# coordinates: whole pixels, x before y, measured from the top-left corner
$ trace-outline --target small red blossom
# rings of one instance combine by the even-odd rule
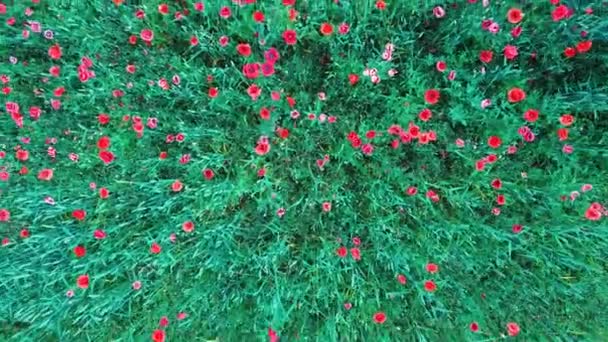
[[[437,287],[434,281],[430,280],[428,280],[424,282],[424,289],[428,292],[434,292],[437,288]]]
[[[162,250],[162,248],[158,243],[154,242],[151,244],[150,251],[153,254],[159,254]]]
[[[518,324],[513,322],[509,322],[508,324],[507,322],[507,332],[509,336],[517,336],[520,332],[520,328]]]
[[[89,282],[90,280],[88,275],[86,274],[78,276],[76,283],[79,288],[83,289],[87,289],[89,286]]]
[[[438,90],[434,89],[430,89],[425,92],[424,97],[425,101],[429,104],[435,104],[439,101],[440,97],[440,94]]]
[[[386,320],[387,318],[385,313],[383,312],[376,312],[373,316],[373,321],[378,324],[383,324]]]

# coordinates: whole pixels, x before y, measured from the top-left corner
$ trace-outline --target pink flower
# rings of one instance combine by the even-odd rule
[[[484,109],[491,105],[492,103],[490,99],[485,99],[481,101],[481,105],[480,105],[482,109]]]
[[[445,11],[442,6],[437,6],[433,8],[433,13],[436,18],[441,18],[445,16]]]

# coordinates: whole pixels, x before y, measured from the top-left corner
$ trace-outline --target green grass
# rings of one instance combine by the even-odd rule
[[[527,341],[599,341],[608,339],[608,227],[605,210],[599,221],[585,218],[591,205],[607,207],[608,183],[608,9],[598,1],[561,1],[576,12],[571,17],[555,23],[549,1],[492,1],[490,7],[459,0],[457,8],[437,1],[389,1],[382,12],[371,0],[296,1],[297,20],[291,22],[281,0],[262,0],[240,7],[229,1],[205,1],[204,13],[195,12],[192,1],[166,1],[171,12],[164,17],[156,10],[161,1],[126,1],[118,7],[110,1],[77,2],[42,0],[37,5],[25,0],[6,3],[8,13],[0,15],[0,74],[10,77],[3,101],[18,103],[24,122],[20,128],[3,104],[0,114],[0,180],[0,208],[10,211],[10,220],[0,222],[0,261],[0,341],[149,341],[154,330],[164,329],[168,341],[206,340],[235,341],[268,340],[269,327],[284,341],[493,341],[505,338]],[[242,73],[243,63],[264,62],[264,51],[274,46],[280,54],[273,76],[249,80]],[[416,139],[392,149],[391,125],[407,130],[411,123],[436,134],[436,140],[423,145]],[[522,34],[514,39],[505,13],[514,6],[523,10]],[[92,59],[95,77],[81,83],[77,69],[84,55]],[[100,160],[97,141],[108,136],[115,159],[107,165]],[[557,133],[563,113],[575,116],[566,141],[560,141]],[[572,58],[564,57],[564,49],[590,39],[593,48]],[[145,127],[140,138],[133,127],[135,117],[158,119],[158,128]],[[367,156],[346,138],[352,131],[375,149]],[[352,249],[358,236],[361,260],[336,255],[340,245]],[[527,99],[518,103],[507,102],[507,91],[515,86],[524,89]],[[41,22],[42,32],[22,38],[25,20]],[[254,153],[259,137],[268,136],[271,150],[263,156]],[[496,35],[480,28],[483,19],[494,19],[501,27]],[[424,92],[435,88],[441,93],[438,104],[425,104]],[[288,46],[281,37],[285,28],[297,31],[297,44]],[[247,58],[235,52],[237,43],[250,43],[253,53]],[[540,118],[531,124],[522,118],[527,109],[538,109]],[[53,61],[47,52],[52,44],[61,45],[62,57]],[[498,159],[477,172],[475,164],[493,153]],[[323,22],[334,24],[334,34],[322,37],[318,29]],[[514,61],[503,57],[505,44],[519,48]],[[374,85],[363,70],[375,67],[382,80]],[[146,27],[155,33],[148,47],[138,36]],[[485,65],[478,59],[481,50],[493,50],[493,60]],[[255,102],[246,91],[255,82],[263,91]],[[536,136],[527,143],[517,131],[526,125]],[[381,58],[387,42],[395,45],[391,61]],[[499,136],[503,144],[495,150],[487,145],[489,136]],[[173,16],[184,3],[191,12],[180,21]],[[432,8],[440,4],[446,9],[445,18],[434,18]],[[433,111],[430,121],[421,121],[417,114],[426,107]],[[54,170],[50,181],[37,179],[42,168]],[[517,322],[520,333],[510,338],[506,325]],[[231,6],[231,19],[219,17],[220,6]],[[253,10],[264,12],[265,24],[253,22]],[[38,121],[29,117],[32,105],[43,109]],[[87,289],[77,287],[77,277],[88,273]],[[372,319],[375,312],[386,312],[386,322],[379,324]],[[166,143],[167,136],[183,133],[183,142]],[[86,247],[86,255],[78,259],[72,250],[78,245]],[[270,121],[259,118],[262,107],[272,109]],[[81,222],[71,215],[77,208],[87,211]],[[343,21],[351,26],[347,35],[336,32]],[[336,116],[336,123],[320,122],[319,115]],[[439,59],[448,63],[444,74],[435,69]],[[100,112],[111,116],[107,126],[98,122]],[[29,152],[28,160],[17,160],[18,148]],[[195,224],[193,233],[181,230],[186,220]],[[426,272],[427,262],[439,265],[438,273]],[[278,126],[290,130],[285,140],[276,133]],[[59,78],[49,75],[53,64],[61,67]],[[436,282],[436,292],[425,291],[427,280]],[[176,179],[184,184],[180,192],[170,190]],[[225,48],[217,42],[223,34],[231,40]],[[220,89],[216,99],[207,95],[211,86]],[[215,171],[211,181],[202,176],[205,168]],[[163,249],[158,255],[150,252],[154,241]],[[157,82],[165,78],[171,87],[164,91]],[[108,199],[98,196],[102,186],[110,191]],[[504,206],[495,203],[499,193],[507,197]],[[502,189],[492,189],[491,181],[501,179]],[[349,84],[349,74],[359,75],[358,84]],[[271,91],[281,91],[280,101],[271,100]],[[171,321],[167,327],[158,327],[163,315]],[[60,98],[52,93],[58,86],[66,89]],[[144,20],[134,16],[137,9],[146,10]],[[124,71],[128,63],[137,66],[134,74]],[[51,108],[51,99],[61,100],[60,109]],[[409,186],[417,186],[416,196],[405,193]],[[44,38],[44,30],[53,30],[53,40]],[[193,34],[199,38],[198,46],[189,46]],[[377,131],[372,141],[364,136],[369,130]],[[438,202],[426,195],[430,189],[438,195]],[[407,277],[405,286],[396,279],[399,273]],[[478,322],[479,332],[471,332],[470,323]],[[139,38],[134,46],[127,42],[132,34]],[[483,99],[491,99],[491,106],[481,109]],[[324,201],[331,203],[331,211],[322,211]],[[512,231],[515,224],[524,226],[520,234]],[[564,144],[573,147],[573,153],[563,153]],[[172,84],[173,75],[180,75],[180,85]],[[113,90],[123,90],[123,97],[113,97]],[[509,146],[518,147],[515,154],[506,153]],[[329,157],[322,169],[316,163]],[[105,239],[93,237],[101,229]],[[15,16],[14,27],[5,22]],[[25,227],[30,236],[19,237]],[[190,162],[179,162],[188,153]]]

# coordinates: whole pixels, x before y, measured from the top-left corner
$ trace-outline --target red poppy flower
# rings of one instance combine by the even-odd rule
[[[489,50],[484,50],[480,52],[479,57],[480,61],[481,61],[484,63],[490,63],[493,57],[493,52]]]
[[[433,263],[428,263],[426,266],[426,268],[427,272],[432,273],[437,273],[439,269],[438,265],[437,265]]]
[[[219,92],[218,88],[214,87],[213,87],[208,90],[208,94],[210,98],[216,98],[218,96]]]
[[[183,188],[183,183],[180,181],[179,180],[175,180],[172,184],[171,187],[172,191],[177,192],[181,191]]]
[[[153,332],[151,337],[153,341],[154,342],[165,342],[166,336],[166,334],[164,330],[163,330],[158,329]]]
[[[567,58],[571,58],[575,56],[576,54],[576,49],[572,47],[566,47],[564,50],[564,54]]]
[[[150,251],[153,254],[159,254],[162,250],[161,246],[158,243],[154,242],[151,244]]]
[[[359,80],[359,76],[355,74],[349,74],[349,81],[351,85],[355,85]]]
[[[284,40],[287,45],[295,45],[297,41],[297,36],[296,31],[292,30],[285,30],[282,36]]]
[[[594,207],[592,206],[591,206],[586,210],[585,215],[585,216],[588,220],[595,221],[600,220],[602,217],[602,212]]]
[[[185,232],[189,233],[193,231],[194,229],[194,223],[191,221],[187,221],[182,224],[182,230]]]
[[[572,115],[568,114],[565,114],[561,116],[559,120],[561,124],[565,126],[569,126],[574,122],[574,118]]]
[[[53,45],[49,48],[48,53],[51,58],[52,59],[56,60],[61,58],[62,56],[62,51],[61,47],[57,44]]]
[[[569,130],[566,128],[560,128],[557,130],[557,134],[560,141],[564,141],[568,139],[569,134]]]
[[[75,255],[77,258],[81,258],[85,256],[86,252],[86,250],[84,246],[79,245],[79,246],[74,247],[73,251]]]
[[[494,179],[491,183],[491,186],[496,189],[500,189],[502,187],[502,183],[500,179],[496,178],[498,179]]]
[[[523,226],[519,224],[514,224],[512,227],[512,232],[516,234],[520,233],[523,229]]]
[[[344,246],[340,246],[336,251],[337,255],[342,258],[346,257],[346,256],[348,252],[347,248]]]
[[[407,280],[405,276],[406,275],[400,274],[398,276],[397,274],[397,279],[400,284],[404,285],[406,284]]]
[[[112,152],[105,150],[99,152],[99,158],[106,164],[107,164],[111,163],[114,159],[114,155]]]
[[[411,196],[412,196],[416,195],[418,191],[416,187],[412,186],[410,186],[406,191],[407,194]]]
[[[214,177],[214,171],[208,168],[203,171],[203,175],[206,180],[212,180]]]
[[[378,324],[383,324],[386,320],[386,314],[383,312],[376,312],[373,316],[373,321]]]
[[[576,49],[578,52],[579,53],[585,53],[589,51],[591,49],[592,45],[592,41],[582,41],[577,44]]]
[[[498,196],[497,194],[497,198],[496,201],[498,205],[504,205],[506,201],[505,200],[505,196],[503,194],[499,194]]]
[[[488,145],[492,148],[498,148],[502,144],[502,140],[497,136],[491,136],[488,140]]]
[[[386,4],[384,0],[377,0],[375,5],[377,9],[382,10],[386,9]]]
[[[523,16],[522,12],[520,9],[516,8],[511,8],[507,13],[507,18],[509,23],[513,24],[517,24],[518,23],[522,20]]]
[[[418,116],[420,120],[425,121],[425,122],[429,120],[430,120],[431,116],[432,118],[432,113],[430,109],[425,108],[420,112]]]
[[[528,109],[524,114],[524,119],[529,122],[534,122],[538,120],[539,114],[538,110],[532,109]]]
[[[323,35],[327,36],[332,34],[334,29],[332,24],[327,23],[323,23],[322,25],[321,23],[320,31]]]
[[[76,219],[77,220],[81,221],[85,219],[86,217],[86,211],[81,209],[77,209],[72,212],[72,217]]]
[[[140,31],[140,37],[143,41],[148,42],[148,43],[152,41],[154,37],[154,32],[149,29],[144,29]]]
[[[231,9],[227,6],[223,6],[220,10],[219,14],[222,18],[226,19],[230,17],[231,15]]]
[[[161,14],[165,15],[169,13],[169,9],[168,5],[163,3],[158,6],[158,10]]]
[[[106,136],[104,136],[100,138],[97,143],[97,147],[100,149],[107,149],[110,145],[110,138]]]
[[[242,56],[247,57],[251,55],[251,47],[250,45],[245,43],[240,43],[242,44],[238,44],[236,48],[238,53]]]
[[[525,92],[521,89],[516,87],[511,89],[510,89],[507,94],[508,101],[512,103],[515,103],[523,101],[526,97],[526,96]]]
[[[431,89],[426,91],[424,96],[425,100],[428,104],[435,104],[439,101],[440,97],[440,94],[438,90],[434,89]]]
[[[470,325],[470,330],[473,332],[478,332],[479,328],[479,326],[477,322],[472,322]]]
[[[50,181],[53,177],[53,170],[51,169],[42,169],[38,174],[38,178],[39,180]]]
[[[553,21],[557,21],[556,22],[568,17],[570,12],[569,8],[565,5],[560,5],[555,8],[552,12],[552,17]]]
[[[86,274],[78,276],[77,281],[77,286],[82,289],[87,289],[89,285],[89,276]]]
[[[504,53],[505,58],[509,59],[507,60],[511,60],[515,59],[518,55],[518,51],[516,46],[510,45],[506,45],[503,51]]]
[[[439,72],[443,72],[447,69],[447,65],[445,61],[438,61],[436,64],[436,68]]]
[[[254,79],[258,77],[260,68],[258,63],[245,63],[243,67],[243,73],[246,77],[250,79]]]
[[[10,218],[10,211],[7,211],[9,210],[2,208],[4,209],[0,209],[0,222],[7,222]]]
[[[509,322],[507,325],[507,331],[509,336],[516,336],[519,334],[520,330],[520,328],[518,324],[513,322]]]
[[[98,122],[103,125],[108,124],[110,120],[110,119],[109,115],[104,113],[102,113],[98,115]]]
[[[428,292],[433,292],[435,291],[437,287],[434,281],[430,280],[426,280],[424,284],[424,289]]]
[[[29,156],[29,152],[27,150],[19,149],[18,148],[15,155],[18,160],[23,161],[24,161],[28,160]]]
[[[361,259],[360,249],[355,247],[350,249],[351,257],[352,255],[353,259],[357,261]]]

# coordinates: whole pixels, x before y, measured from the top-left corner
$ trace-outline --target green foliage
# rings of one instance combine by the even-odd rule
[[[205,1],[204,12],[196,12],[192,1],[168,1],[169,15],[158,13],[159,0],[113,2],[41,0],[37,5],[25,0],[7,3],[0,30],[0,74],[10,77],[3,101],[19,103],[23,126],[3,107],[0,116],[0,169],[9,179],[0,180],[0,208],[11,212],[0,228],[0,339],[22,341],[149,340],[162,315],[170,319],[166,340],[267,340],[270,326],[282,340],[356,341],[447,340],[488,341],[508,337],[507,322],[518,323],[520,340],[606,340],[608,332],[608,227],[605,216],[596,221],[585,218],[592,203],[605,207],[608,190],[608,24],[606,7],[599,1],[561,1],[576,12],[569,18],[554,22],[550,1],[494,1],[487,7],[462,1],[450,6],[438,1],[389,1],[383,11],[372,0],[296,1],[297,19],[292,21],[281,0],[260,0],[241,7],[228,1]],[[248,79],[242,74],[244,63],[264,62],[264,53],[272,46],[280,53],[273,76]],[[414,139],[393,149],[389,126],[398,125],[407,131],[412,123],[437,137],[426,145]],[[522,34],[514,39],[506,12],[513,7],[523,10]],[[101,162],[97,142],[103,136],[110,137],[114,162]],[[144,127],[141,138],[135,133],[133,117],[158,118],[158,128]],[[92,60],[95,76],[81,83],[78,66],[85,55]],[[572,58],[564,57],[564,49],[590,39],[593,48]],[[338,247],[354,248],[354,237],[359,237],[361,260],[336,255]],[[557,138],[563,113],[575,116],[566,141]],[[375,148],[369,156],[346,139],[350,131]],[[524,89],[527,99],[518,103],[507,102],[507,92],[515,86]],[[270,138],[270,152],[260,156],[254,151],[260,135]],[[21,37],[27,21],[39,21],[43,32]],[[281,37],[285,29],[297,30],[297,44],[288,46]],[[485,18],[501,25],[496,35],[480,28]],[[438,104],[424,103],[427,89],[440,90]],[[502,51],[507,44],[517,46],[519,56],[509,61]],[[475,163],[495,153],[497,160],[478,172]],[[253,53],[247,58],[237,53],[237,43],[249,43]],[[62,58],[53,61],[47,52],[54,43],[62,48]],[[522,117],[529,108],[539,110],[539,120],[529,123]],[[363,71],[375,67],[382,81],[374,85]],[[154,38],[148,47],[139,36],[142,29],[153,30]],[[255,102],[246,91],[255,82],[263,91]],[[493,50],[493,61],[484,64],[478,59],[481,50]],[[527,143],[517,131],[526,125],[536,137]],[[489,136],[500,136],[503,145],[494,150],[487,145]],[[324,21],[334,25],[334,33],[324,37],[319,29]],[[77,276],[87,274],[91,280],[87,289],[77,287]],[[391,61],[381,58],[387,43],[395,44]],[[39,120],[31,119],[28,112],[33,105],[43,109]],[[386,312],[387,321],[379,325],[372,320],[375,312]],[[53,169],[51,181],[38,180],[39,171]],[[430,121],[419,120],[419,113],[427,107],[433,112]],[[233,10],[229,20],[217,15],[224,5]],[[167,135],[184,135],[184,142],[166,143]],[[72,249],[84,245],[87,255],[77,259]],[[264,24],[251,19],[255,10],[265,13]],[[443,19],[432,15],[437,4],[446,10]],[[262,107],[271,109],[270,121],[259,118]],[[74,220],[73,210],[86,210],[85,220]],[[433,279],[438,290],[428,293],[423,285]],[[336,32],[343,21],[351,26],[347,35]],[[439,271],[431,275],[426,269],[427,262],[439,265]],[[320,114],[337,117],[335,123],[319,121]],[[18,149],[29,151],[28,160],[17,160]],[[108,125],[98,122],[100,112],[111,116]],[[194,222],[194,232],[181,230],[185,221]],[[448,65],[444,74],[435,69],[440,59]],[[288,138],[279,138],[278,127],[289,129]],[[52,65],[62,68],[58,78],[49,73]],[[500,191],[490,186],[494,178],[503,181]],[[208,168],[216,174],[209,181],[201,173]],[[159,254],[150,253],[154,241],[163,248]],[[223,34],[230,39],[226,48],[217,42]],[[184,185],[180,192],[170,188],[177,179]],[[212,86],[220,90],[216,99],[207,95]],[[66,89],[61,98],[52,94],[58,86]],[[98,194],[102,186],[111,192],[107,199]],[[498,193],[507,197],[504,206],[496,203]],[[174,16],[186,8],[190,11],[179,21]],[[355,85],[348,83],[351,73],[360,77]],[[488,98],[493,103],[483,110],[479,103]],[[282,93],[279,102],[271,98],[272,90]],[[136,9],[145,10],[145,19],[135,17]],[[471,322],[479,323],[479,333],[470,331]],[[52,109],[52,99],[61,100],[60,109]],[[166,91],[158,85],[162,78],[170,85]],[[44,37],[44,30],[54,31],[53,40]],[[405,193],[412,186],[418,187],[416,196]],[[136,65],[135,73],[124,71],[128,64]],[[573,153],[563,153],[564,144],[573,147]],[[377,136],[370,140],[364,136],[372,129]],[[582,184],[592,184],[593,190],[581,191]],[[106,236],[102,240],[93,236],[100,229]],[[191,46],[190,37],[197,36],[200,44]],[[397,280],[398,274],[406,275],[406,285]],[[439,196],[436,202],[427,193],[430,189]],[[30,237],[19,237],[25,227]],[[328,156],[322,169],[316,164]],[[185,153],[192,159],[179,163]]]

